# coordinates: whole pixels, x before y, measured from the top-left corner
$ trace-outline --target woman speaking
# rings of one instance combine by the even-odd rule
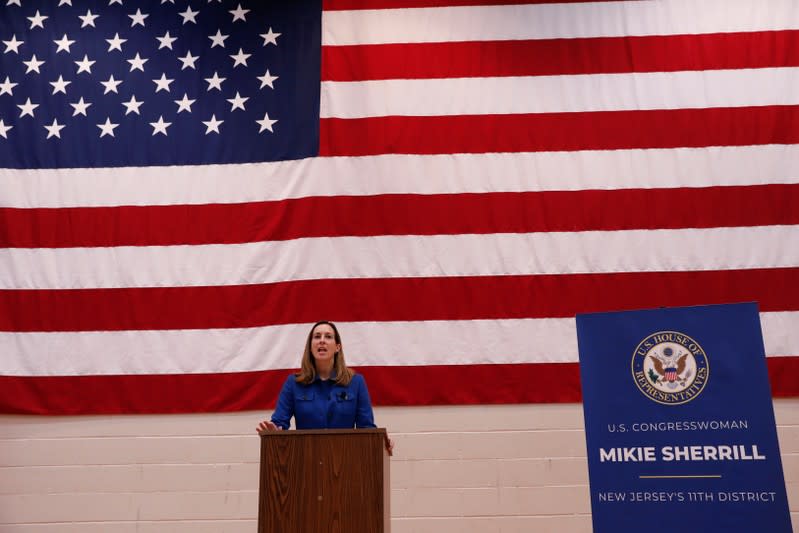
[[[289,429],[291,418],[294,417],[296,429],[332,429],[375,428],[371,402],[364,378],[346,366],[341,337],[334,323],[322,320],[312,326],[306,341],[299,372],[288,377],[280,392],[275,410],[271,418],[260,423],[257,429],[259,433]],[[390,454],[393,449],[393,442],[387,438],[386,446]]]

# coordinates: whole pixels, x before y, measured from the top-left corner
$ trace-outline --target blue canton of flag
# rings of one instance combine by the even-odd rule
[[[0,168],[101,167],[252,162],[304,158],[318,153],[321,25],[321,1],[263,2],[181,2],[179,7],[172,0],[136,1],[116,0],[43,2],[8,0],[0,10]]]

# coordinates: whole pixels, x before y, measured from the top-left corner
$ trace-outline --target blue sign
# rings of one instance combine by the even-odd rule
[[[594,533],[657,532],[749,533],[753,532],[792,533],[757,304],[738,304],[577,315],[577,325]]]

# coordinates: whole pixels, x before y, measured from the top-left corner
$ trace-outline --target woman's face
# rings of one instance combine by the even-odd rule
[[[323,362],[333,361],[335,355],[340,349],[340,345],[336,343],[334,329],[328,324],[320,324],[314,328],[311,338],[311,353],[317,363]]]

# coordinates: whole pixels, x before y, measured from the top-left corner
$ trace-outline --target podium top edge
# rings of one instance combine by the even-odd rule
[[[387,434],[387,430],[384,428],[364,428],[362,429],[324,429],[302,430],[294,430],[270,431],[260,434],[261,437],[280,436],[297,435],[295,436],[315,435],[313,434],[319,435],[370,434]]]

